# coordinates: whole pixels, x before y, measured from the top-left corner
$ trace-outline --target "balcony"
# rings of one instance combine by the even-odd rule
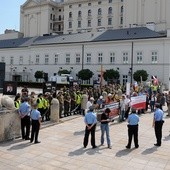
[[[57,18],[53,19],[53,23],[54,21],[55,23],[58,22],[56,23],[63,22],[64,21],[64,17],[60,18]]]

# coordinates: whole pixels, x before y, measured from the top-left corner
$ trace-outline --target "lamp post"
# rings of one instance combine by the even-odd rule
[[[131,69],[130,67],[131,73],[131,79],[130,83],[132,84],[133,76],[133,53],[134,49],[133,51],[134,47],[134,43],[132,39],[131,50]]]

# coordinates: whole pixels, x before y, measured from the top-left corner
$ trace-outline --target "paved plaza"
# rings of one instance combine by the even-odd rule
[[[20,170],[18,169],[27,170],[37,169],[48,170],[74,170],[78,169],[83,170],[128,170],[153,170],[170,169],[170,129],[170,118],[167,118],[165,112],[165,122],[163,128],[163,141],[161,147],[155,147],[154,145],[155,141],[154,130],[152,126],[153,113],[149,113],[140,115],[139,138],[139,148],[135,149],[133,144],[131,149],[125,149],[127,142],[127,122],[119,123],[115,120],[115,122],[110,124],[110,135],[112,143],[112,149],[108,149],[106,142],[104,146],[100,146],[100,126],[97,126],[96,133],[96,143],[99,148],[92,149],[90,144],[84,149],[82,144],[84,135],[84,130],[85,126],[83,122],[83,117],[80,115],[67,118],[63,118],[63,123],[57,124],[53,124],[49,123],[50,126],[43,125],[39,136],[40,144],[32,144],[19,138],[9,142],[0,143],[0,170]]]

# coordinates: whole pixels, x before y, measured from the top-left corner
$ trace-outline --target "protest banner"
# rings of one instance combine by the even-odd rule
[[[139,96],[131,97],[131,107],[132,107],[138,110],[143,109],[147,108],[146,107],[146,95],[143,95]]]
[[[112,111],[109,113],[109,119],[113,119],[114,117],[118,116],[119,112],[119,102],[112,102],[114,103],[106,104],[104,108],[97,111],[98,113],[97,114],[97,118],[99,122],[101,119],[101,114],[106,110],[104,109],[108,108]]]

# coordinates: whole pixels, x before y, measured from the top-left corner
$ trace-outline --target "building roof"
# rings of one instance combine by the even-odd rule
[[[62,44],[75,43],[92,42],[109,41],[124,40],[139,39],[158,38],[164,37],[166,36],[161,34],[144,27],[141,27],[137,28],[131,28],[112,30],[108,30],[103,32],[99,32],[93,33],[92,32],[82,33],[71,34],[63,35],[57,35],[43,36],[35,37],[23,38],[4,40],[0,40],[0,49],[5,48],[16,48],[40,45]]]
[[[156,38],[163,37],[166,35],[161,35],[160,33],[153,31],[145,27],[137,27],[133,28],[129,28],[121,29],[109,30],[105,31],[102,35],[99,36],[95,39],[92,41],[106,41],[123,40],[137,39],[141,39]]]

